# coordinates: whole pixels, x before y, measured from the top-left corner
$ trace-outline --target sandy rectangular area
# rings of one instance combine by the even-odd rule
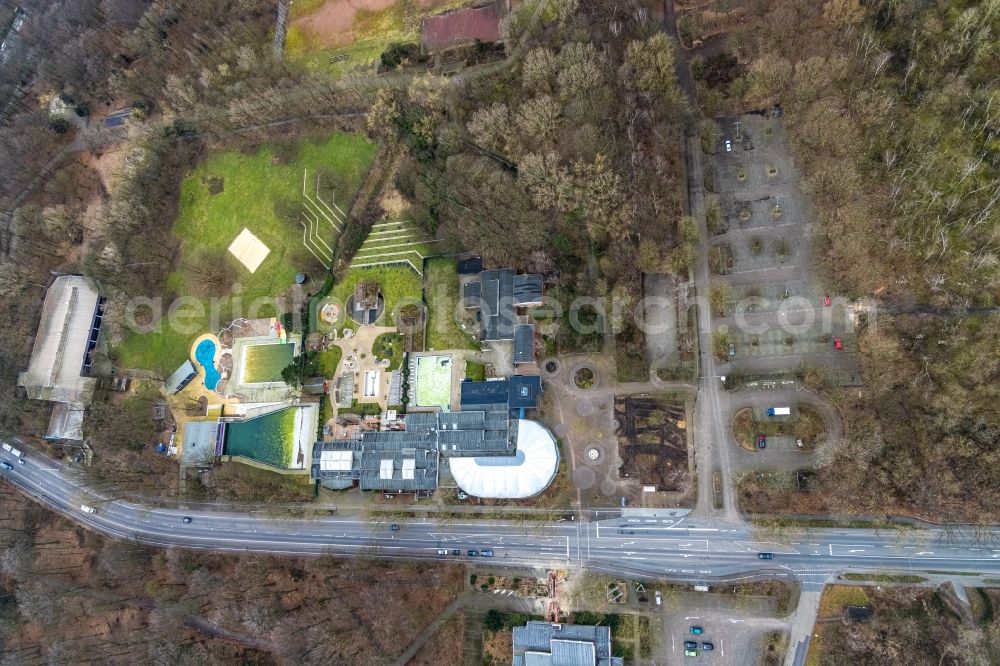
[[[227,249],[253,274],[271,251],[264,243],[245,227]]]

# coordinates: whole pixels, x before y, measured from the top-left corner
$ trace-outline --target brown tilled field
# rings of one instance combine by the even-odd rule
[[[621,476],[639,480],[642,484],[655,485],[660,491],[684,491],[689,479],[685,416],[685,409],[683,403],[674,403],[654,397],[616,396],[615,401],[615,417],[618,422],[618,450],[623,463],[619,471]]]

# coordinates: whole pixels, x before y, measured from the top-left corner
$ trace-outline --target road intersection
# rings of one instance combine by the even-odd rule
[[[818,583],[845,571],[913,573],[944,571],[971,577],[1000,576],[1000,529],[970,530],[913,528],[880,530],[819,528],[765,534],[744,524],[699,518],[682,510],[601,510],[567,519],[485,520],[426,517],[399,521],[400,530],[391,530],[387,520],[351,515],[308,518],[203,508],[153,508],[125,500],[104,498],[87,490],[69,469],[33,453],[24,464],[3,472],[7,480],[38,501],[103,534],[153,546],[282,554],[363,556],[414,559],[444,559],[468,562],[467,550],[490,548],[496,553],[494,563],[513,566],[577,568],[643,578],[665,578],[694,582],[780,576]],[[460,550],[460,555],[439,556],[439,549]],[[772,560],[759,560],[760,552],[775,553]],[[83,504],[97,508],[93,515],[80,510]]]

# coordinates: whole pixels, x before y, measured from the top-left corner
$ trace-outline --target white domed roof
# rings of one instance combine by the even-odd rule
[[[559,456],[555,440],[547,428],[534,421],[519,419],[517,425],[516,455],[500,457],[452,457],[449,462],[452,474],[460,488],[470,495],[483,498],[514,499],[530,497],[541,492],[550,484],[558,470]]]

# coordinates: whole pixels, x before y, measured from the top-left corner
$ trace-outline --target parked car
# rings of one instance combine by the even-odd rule
[[[19,464],[24,465],[25,463],[25,458],[21,457],[20,456],[17,460]]]
[[[397,524],[393,524],[390,526],[390,530],[393,531],[398,531],[400,530],[400,526]]]
[[[467,555],[471,557],[475,557],[479,555],[479,551],[471,549],[467,551]]]
[[[684,653],[686,657],[696,657],[699,655],[698,654],[697,650],[693,649],[686,649]]]
[[[773,553],[767,552],[760,552],[762,553],[758,553],[758,558],[762,560],[772,560],[773,558]]]
[[[454,549],[451,551],[451,555],[455,556],[459,556],[461,553],[462,552],[458,549]]]
[[[730,357],[732,357],[736,355],[736,349],[734,344],[730,344],[728,352]]]
[[[694,641],[685,641],[683,645],[685,649],[697,649],[698,645],[698,643]]]
[[[702,645],[702,650],[705,651],[710,651],[714,650],[714,644],[710,642],[703,642]]]
[[[727,139],[725,141],[725,150],[727,153],[732,152],[732,144],[731,140]]]
[[[766,436],[762,434],[758,434],[757,439],[757,447],[760,449],[766,449]]]
[[[0,468],[4,469],[5,470],[10,471],[14,468],[9,463],[5,462],[0,462]]]
[[[446,549],[438,549],[437,554],[440,555],[448,555],[449,553],[450,552]]]
[[[690,629],[690,633],[693,635],[699,635],[703,633],[703,628],[700,626],[691,626]]]
[[[843,347],[841,337],[840,339],[839,337],[834,339],[834,343],[836,351],[837,350],[842,350]]]
[[[192,518],[187,516],[186,516],[182,518],[182,522],[186,524],[192,522]]]
[[[824,297],[824,305],[828,307],[831,305],[831,299],[830,297],[827,293]]]
[[[494,553],[492,549],[485,549],[480,552],[480,556],[487,557],[493,557]]]

